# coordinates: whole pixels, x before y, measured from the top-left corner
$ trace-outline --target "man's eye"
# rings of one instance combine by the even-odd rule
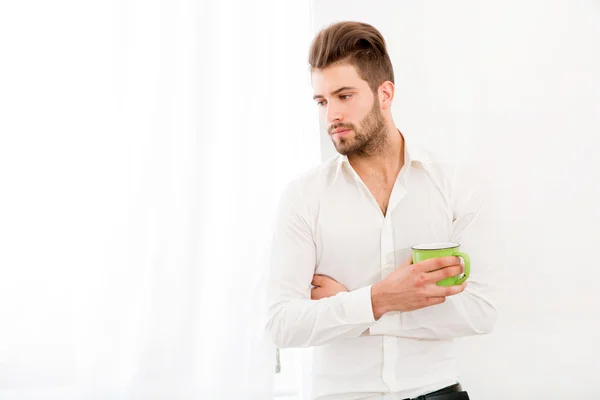
[[[345,100],[350,98],[352,96],[349,94],[345,95],[341,95],[340,98],[340,99]]]
[[[317,105],[320,107],[321,107],[325,105],[325,101],[323,100],[318,102],[317,101]]]

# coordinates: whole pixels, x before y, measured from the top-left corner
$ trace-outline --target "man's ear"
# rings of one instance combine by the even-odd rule
[[[379,102],[382,110],[390,109],[394,98],[395,92],[395,85],[390,81],[386,81],[381,84],[378,90]]]

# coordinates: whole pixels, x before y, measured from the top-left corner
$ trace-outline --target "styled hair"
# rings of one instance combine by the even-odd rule
[[[335,64],[349,64],[354,66],[360,77],[368,83],[374,93],[384,81],[394,82],[394,74],[392,64],[386,48],[386,43],[380,32],[372,26],[366,23],[351,21],[345,21],[332,24],[319,32],[315,37],[311,45],[309,53],[309,63],[312,69],[323,69]]]

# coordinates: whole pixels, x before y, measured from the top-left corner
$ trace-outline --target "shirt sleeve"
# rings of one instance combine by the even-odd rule
[[[375,322],[372,309],[370,285],[350,292],[340,293],[332,297],[316,300],[310,298],[312,278],[315,272],[316,252],[310,215],[308,206],[304,200],[298,182],[294,182],[287,187],[282,196],[276,218],[273,237],[268,285],[268,317],[266,329],[275,344],[280,348],[317,346],[339,338],[358,337]]]
[[[494,238],[493,223],[493,197],[489,185],[484,182],[477,169],[463,166],[455,169],[449,181],[450,202],[454,216],[450,241],[461,243],[461,250],[469,255],[471,262],[471,272],[466,289],[460,294],[447,297],[445,303],[409,312],[390,312],[383,315],[368,331],[368,335],[385,335],[421,339],[444,339],[489,333],[494,329],[497,313],[493,300],[492,285],[492,271],[499,266],[494,265],[494,253],[499,250],[498,243]]]

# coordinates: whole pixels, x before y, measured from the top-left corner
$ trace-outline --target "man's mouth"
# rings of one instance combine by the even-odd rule
[[[351,132],[351,129],[347,128],[339,128],[341,129],[336,129],[332,131],[332,136],[335,137],[341,137],[345,136]]]

